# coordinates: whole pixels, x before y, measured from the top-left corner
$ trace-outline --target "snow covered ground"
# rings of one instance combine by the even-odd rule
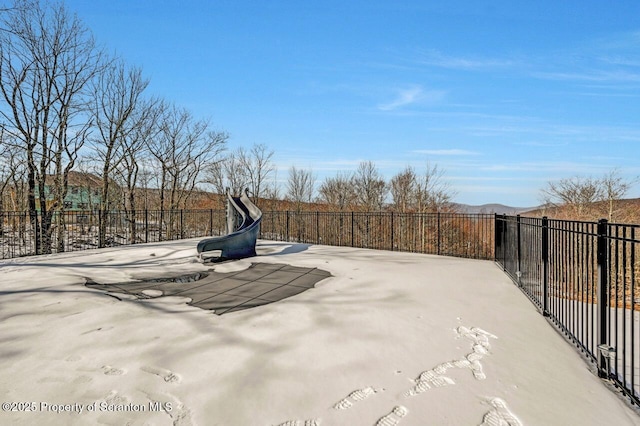
[[[195,250],[197,239],[0,261],[0,361],[0,424],[317,425],[627,425],[640,424],[640,417],[589,371],[577,352],[546,321],[493,262],[404,253],[259,241],[257,258],[214,265],[199,263]],[[83,285],[86,277],[98,283],[113,283],[169,273],[205,271],[213,267],[220,272],[245,269],[254,261],[320,268],[333,274],[310,290],[278,302],[220,316],[187,304],[187,299],[176,296],[122,301]]]

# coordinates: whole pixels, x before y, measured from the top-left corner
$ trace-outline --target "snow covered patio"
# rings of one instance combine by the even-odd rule
[[[494,262],[408,253],[259,241],[257,258],[218,264],[198,262],[195,239],[0,261],[0,400],[3,404],[0,424],[25,424],[326,425],[565,425],[640,424],[640,417],[589,370],[577,351],[560,336]],[[246,270],[257,262],[323,270],[332,274],[310,289],[273,303],[218,315],[187,303],[190,299],[179,294],[145,299],[112,297],[101,290],[84,286],[87,278],[99,284],[122,283],[143,278],[204,272],[228,273]]]

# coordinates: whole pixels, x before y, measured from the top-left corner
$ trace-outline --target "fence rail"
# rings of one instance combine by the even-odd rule
[[[530,299],[585,355],[596,367],[600,376],[611,380],[636,404],[640,405],[640,278],[640,260],[637,255],[640,244],[638,237],[639,225],[611,224],[604,219],[597,222],[572,221],[496,215],[496,261]]]

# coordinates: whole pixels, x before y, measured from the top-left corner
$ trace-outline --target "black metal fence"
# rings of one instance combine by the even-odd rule
[[[636,254],[640,245],[638,235],[639,225],[612,224],[604,220],[588,222],[496,215],[495,233],[496,261],[530,299],[585,355],[597,368],[600,376],[611,380],[636,404],[640,404],[640,262]]]
[[[264,212],[261,227],[261,238],[272,240],[437,254],[480,259],[494,259],[494,215],[489,214],[413,213],[311,212],[273,211]],[[137,212],[114,211],[105,213],[95,212],[66,212],[53,217],[50,239],[51,250],[37,253],[35,239],[34,225],[27,212],[0,212],[0,259],[53,252],[76,251],[102,247],[221,235],[226,232],[226,216],[224,211],[207,210],[152,211],[146,210]],[[101,244],[99,234],[101,222],[105,225],[106,232]]]
[[[96,248],[199,237],[223,234],[226,229],[226,217],[224,211],[208,210],[177,210],[171,211],[144,210],[140,211],[80,212],[73,211],[54,214],[48,236],[34,232],[34,228],[40,226],[42,219],[40,214],[36,215],[34,222],[27,212],[0,212],[0,259],[48,253],[79,251]],[[105,226],[105,234],[101,243],[100,239],[100,224]],[[41,242],[36,245],[36,234]]]
[[[494,214],[418,213],[372,212],[307,212],[277,211],[264,213],[261,225],[261,237],[265,239],[294,242],[412,252],[480,259],[493,259]]]

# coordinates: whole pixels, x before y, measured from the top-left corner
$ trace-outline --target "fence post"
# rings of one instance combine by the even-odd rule
[[[145,243],[148,243],[149,241],[149,230],[148,213],[148,209],[145,208],[145,214],[144,218],[145,224]]]
[[[184,210],[182,208],[180,211],[180,237],[181,239],[184,238],[184,221],[183,214]]]
[[[541,248],[542,254],[543,296],[543,316],[547,317],[550,316],[549,309],[549,265],[548,267],[549,259],[549,238],[548,217],[544,216],[542,219],[542,246]]]
[[[354,213],[355,212],[351,211],[351,247],[354,247]]]
[[[391,251],[395,250],[394,249],[394,213],[392,210],[391,215],[391,224],[390,222],[391,228]]]
[[[441,216],[440,212],[437,212],[437,255],[440,255],[441,251]]]
[[[518,214],[516,217],[516,221],[517,229],[516,227],[517,247],[517,263],[516,268],[517,266],[516,274],[518,282],[518,286],[520,287],[522,286],[521,279],[521,216]]]
[[[316,211],[316,244],[320,244],[320,237],[319,220],[319,211]]]
[[[608,335],[607,312],[609,308],[608,294],[609,262],[608,221],[606,219],[599,219],[597,227],[597,292],[598,314],[597,318],[598,330],[598,348],[608,347]],[[605,351],[599,350],[598,357],[598,375],[602,378],[608,378],[609,374],[608,367],[608,362]]]
[[[498,249],[501,245],[500,240],[501,236],[500,227],[500,222],[498,219],[499,215],[496,213],[494,213],[494,261],[497,262],[498,260]]]
[[[502,218],[502,227],[500,231],[501,231],[502,244],[502,260],[501,260],[503,267],[503,271],[507,271],[506,253],[507,236],[508,229],[507,222],[507,215],[503,213]]]
[[[103,248],[105,244],[104,243],[105,237],[103,234],[103,226],[102,224],[104,219],[103,214],[102,215],[103,211],[104,210],[100,209],[98,211],[98,248]]]
[[[287,209],[286,214],[286,241],[290,241],[290,213]]]

